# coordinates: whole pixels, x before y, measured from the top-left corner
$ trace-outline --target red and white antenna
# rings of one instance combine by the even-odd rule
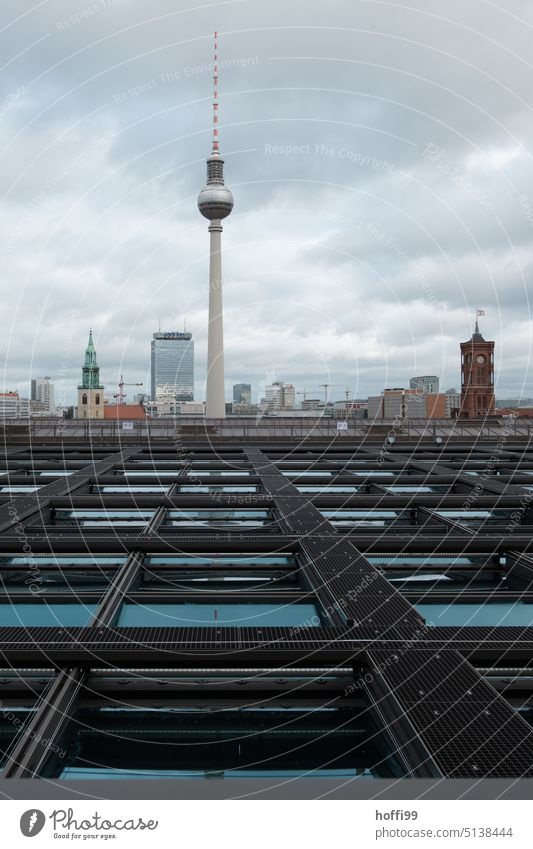
[[[213,134],[212,153],[215,155],[219,155],[218,122],[218,72],[219,68],[218,63],[218,32],[214,31],[214,53],[213,76]]]

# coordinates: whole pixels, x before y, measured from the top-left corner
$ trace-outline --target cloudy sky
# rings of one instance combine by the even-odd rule
[[[533,4],[525,0],[410,0],[408,7],[397,0],[232,0],[224,2],[177,0],[2,0],[0,11],[0,222],[2,386],[27,392],[30,376],[51,375],[61,402],[73,403],[89,327],[93,327],[102,376],[110,395],[119,376],[148,385],[150,336],[156,329],[191,329],[196,342],[197,398],[203,397],[206,354],[208,225],[195,208],[210,142],[212,30],[220,31],[220,121],[227,182],[234,192],[235,209],[224,225],[223,244],[227,398],[234,382],[252,382],[255,398],[272,379],[288,380],[318,398],[321,382],[335,384],[330,396],[341,398],[347,385],[355,398],[404,384],[414,374],[438,374],[444,388],[459,385],[458,343],[470,337],[475,307],[487,309],[481,331],[496,342],[497,397],[532,396],[530,299],[533,259],[532,70]]]

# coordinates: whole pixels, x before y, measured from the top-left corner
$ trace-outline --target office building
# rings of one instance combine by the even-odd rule
[[[301,403],[301,410],[318,410],[322,408],[323,411],[324,405],[324,401],[320,399],[304,398]]]
[[[402,421],[408,419],[440,419],[446,417],[446,402],[444,393],[428,394],[418,388],[412,389],[394,388],[385,390],[378,396],[369,396],[368,401],[368,419],[372,421]]]
[[[451,388],[445,391],[445,412],[447,418],[455,418],[459,413],[461,405],[461,393],[455,388]]]
[[[529,558],[533,521],[527,499],[533,453],[527,436],[507,437],[505,456],[499,456],[499,433],[478,440],[453,438],[444,446],[421,442],[383,447],[383,435],[363,443],[303,437],[211,442],[204,428],[185,430],[177,457],[175,439],[139,444],[121,428],[120,439],[72,437],[80,423],[64,422],[66,440],[2,445],[0,498],[1,656],[0,786],[8,798],[12,779],[32,779],[39,800],[39,780],[71,782],[90,778],[94,795],[107,797],[109,783],[122,778],[194,781],[195,799],[213,793],[231,779],[233,795],[240,795],[239,780],[254,779],[254,794],[299,777],[312,798],[315,778],[328,778],[330,788],[360,778],[375,796],[374,778],[515,778],[533,776],[533,607],[527,600],[533,580]],[[488,457],[493,457],[494,484],[486,474]],[[468,509],[478,498],[482,487],[483,510]]]
[[[0,392],[0,418],[3,419],[13,418],[11,419],[28,418],[30,414],[30,400],[26,398],[21,398],[18,391],[7,391]]]
[[[334,415],[340,418],[359,419],[364,419],[367,417],[368,409],[368,401],[365,399],[349,399],[334,402],[333,406],[334,410]]]
[[[49,377],[31,379],[31,389],[30,400],[39,405],[39,409],[44,413],[53,413],[55,409],[54,398],[54,386]]]
[[[410,380],[410,389],[417,389],[424,393],[434,395],[439,394],[439,380],[438,376],[432,375],[425,375],[423,376],[412,377]]]
[[[251,407],[251,385],[246,383],[241,383],[233,385],[233,404],[241,404],[247,407]]]
[[[156,402],[165,399],[173,399],[177,401],[194,401],[194,343],[191,332],[176,332],[154,332],[151,344],[151,401]]]
[[[144,402],[143,406],[148,417],[153,418],[173,418],[180,413],[181,402],[177,401],[174,396],[166,396],[160,395],[157,401],[149,400]]]
[[[293,384],[287,384],[282,381],[274,381],[271,385],[265,387],[265,400],[266,408],[271,411],[288,410],[293,410],[295,406],[295,388]]]

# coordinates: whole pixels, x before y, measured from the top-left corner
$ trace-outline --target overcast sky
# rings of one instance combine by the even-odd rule
[[[320,383],[332,382],[331,397],[343,397],[346,385],[356,398],[405,384],[415,374],[439,374],[443,388],[459,385],[459,342],[470,337],[476,306],[487,310],[480,326],[486,338],[496,340],[497,397],[532,396],[530,299],[533,259],[532,70],[533,3],[522,0],[410,0],[408,9],[394,0],[237,0],[193,3],[189,0],[2,0],[0,8],[0,222],[2,385],[27,393],[30,376],[51,375],[60,401],[73,403],[90,325],[93,329],[103,381],[111,395],[119,374],[149,386],[149,343],[154,330],[189,328],[195,336],[196,398],[203,398],[206,355],[208,228],[196,207],[210,145],[212,31],[220,31],[220,130],[226,180],[235,195],[234,213],[224,222],[223,255],[227,399],[233,382],[252,382],[254,398],[275,378],[295,383],[311,397],[321,396]]]

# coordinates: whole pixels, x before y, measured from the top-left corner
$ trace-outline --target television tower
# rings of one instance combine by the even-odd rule
[[[221,250],[222,219],[228,216],[233,208],[233,197],[231,192],[224,184],[223,172],[224,160],[220,157],[218,131],[218,56],[217,31],[214,35],[213,110],[213,134],[211,154],[207,160],[207,183],[198,196],[198,207],[202,215],[209,220],[210,246],[208,335],[206,410],[206,418],[223,418],[225,414],[223,322]]]

